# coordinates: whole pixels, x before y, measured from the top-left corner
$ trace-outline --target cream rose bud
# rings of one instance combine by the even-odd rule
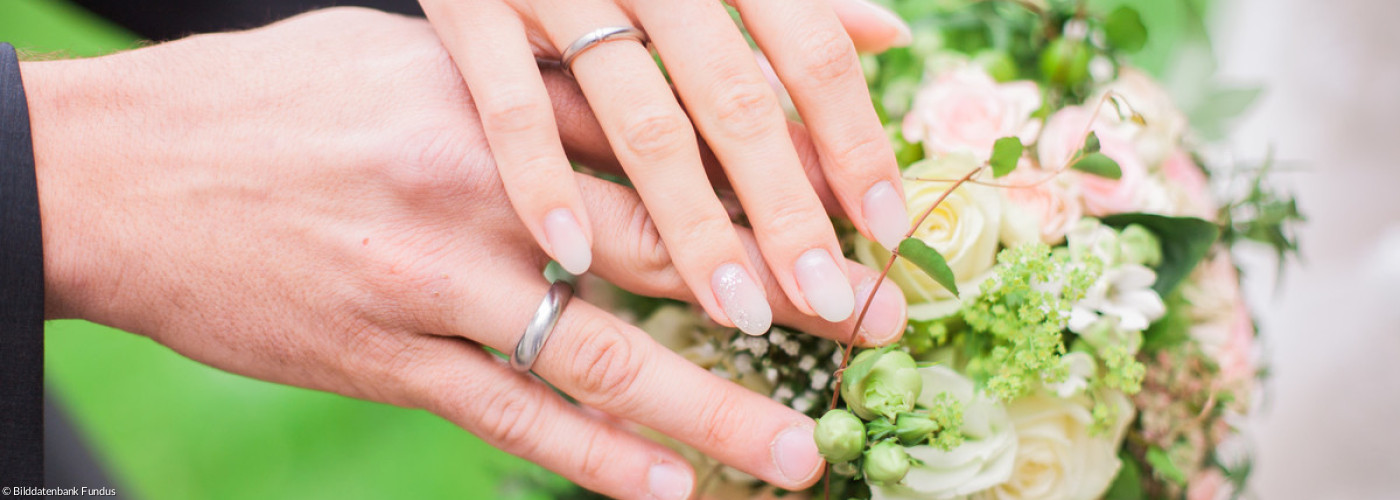
[[[975,290],[977,282],[984,278],[994,264],[1002,223],[1004,203],[998,188],[966,183],[945,198],[913,235],[941,253],[947,261],[961,290]],[[925,160],[910,166],[904,173],[904,188],[912,223],[952,185],[951,181],[923,181],[915,179],[957,179],[980,165],[979,161],[966,154],[955,154]],[[942,317],[956,310],[958,303],[951,293],[913,264],[901,259],[891,270],[889,276],[903,291],[910,305],[907,313],[911,319],[924,320]],[[856,257],[861,262],[878,269],[884,266],[889,257],[889,252],[876,243],[860,237],[855,244]]]
[[[1026,81],[998,83],[982,68],[969,64],[962,64],[941,74],[919,90],[909,111],[903,120],[903,131],[906,141],[922,143],[926,151],[933,154],[963,153],[972,155],[980,162],[989,159],[995,141],[1001,137],[1017,136],[1027,143],[1034,137],[1038,124],[1031,116],[1041,105],[1040,91],[1034,82]]]
[[[1007,408],[1017,436],[1017,450],[1014,471],[1008,481],[975,497],[1002,500],[1092,500],[1104,495],[1121,466],[1117,453],[1129,424],[1133,418],[1133,407],[1127,397],[1118,392],[1108,391],[1099,395],[1118,413],[1108,432],[1096,433],[1091,430],[1094,420],[1091,414],[1092,402],[1088,396],[1082,395],[1070,398],[1061,398],[1049,393],[1037,393],[1014,400]]]
[[[863,421],[847,411],[838,409],[828,411],[817,423],[814,433],[814,437],[819,453],[831,463],[845,463],[860,457],[865,447],[866,429]]]
[[[1088,102],[1097,102],[1105,92],[1114,92],[1144,119],[1145,126],[1122,120],[1110,104],[1105,104],[1106,119],[1127,132],[1134,145],[1138,155],[1146,164],[1153,165],[1164,160],[1179,144],[1188,122],[1184,114],[1179,110],[1165,90],[1153,78],[1138,70],[1126,67],[1120,69],[1118,79],[1106,86],[1097,98]]]
[[[961,430],[965,438],[962,444],[948,451],[927,444],[907,448],[907,454],[919,462],[910,468],[901,484],[871,488],[875,500],[911,500],[960,498],[983,491],[1005,482],[1011,477],[1017,453],[1017,438],[1005,409],[1001,404],[975,388],[971,380],[944,365],[932,365],[918,369],[924,381],[924,389],[919,398],[920,404],[931,408],[939,395],[946,393],[963,405],[963,420]]]
[[[1007,186],[1000,191],[1008,204],[1004,225],[1029,225],[1036,239],[1049,245],[1056,245],[1064,241],[1066,233],[1084,215],[1077,197],[1078,188],[1073,176],[1057,175],[1038,168],[1024,158],[1019,166],[1010,174],[1002,178],[1001,183]],[[1009,236],[1004,228],[1002,239],[1007,245],[1022,243],[1021,229],[1010,231],[1018,236]]]

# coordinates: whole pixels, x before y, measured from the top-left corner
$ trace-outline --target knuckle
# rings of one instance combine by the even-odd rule
[[[390,176],[397,185],[411,196],[419,197],[460,192],[484,180],[477,178],[483,169],[471,162],[469,158],[490,156],[473,154],[477,145],[467,138],[448,127],[428,127],[399,141],[398,154],[399,161],[390,162]]]
[[[844,139],[833,145],[832,149],[837,168],[850,169],[860,165],[875,165],[880,163],[889,153],[885,150],[890,148],[888,143],[883,137],[873,136],[854,136]]]
[[[755,222],[756,227],[761,226],[774,234],[806,234],[827,220],[826,214],[819,204],[795,191],[787,191],[780,193],[773,193],[771,200],[771,204]]]
[[[833,30],[815,30],[807,35],[801,46],[806,48],[802,66],[805,76],[820,82],[836,81],[852,75],[859,67],[853,43],[844,33]]]
[[[599,406],[624,406],[631,399],[638,376],[639,367],[634,362],[635,347],[632,338],[610,321],[603,319],[588,320],[574,331],[569,367],[569,371],[580,392],[580,399]]]
[[[627,150],[638,158],[647,159],[662,158],[677,153],[694,140],[694,132],[688,120],[678,111],[661,110],[653,107],[632,111],[625,119],[621,129],[622,141]]]
[[[606,477],[610,466],[608,441],[605,427],[599,426],[588,431],[588,436],[583,442],[582,452],[579,456],[582,463],[578,464],[577,469],[584,478],[596,480]]]
[[[742,402],[736,397],[735,392],[726,388],[722,388],[705,400],[699,414],[699,418],[695,421],[700,427],[698,435],[701,436],[701,449],[711,449],[718,450],[729,449],[743,444],[735,441],[742,440],[741,415],[744,415]]]
[[[745,76],[737,76],[723,82],[717,93],[715,105],[715,115],[720,121],[720,126],[739,137],[749,137],[758,132],[765,126],[774,122],[774,118],[780,115],[777,104],[776,98],[767,83],[757,79]]]
[[[489,133],[505,135],[519,134],[536,128],[547,122],[552,109],[548,101],[543,102],[528,93],[520,91],[509,91],[496,94],[487,99],[476,100],[481,115],[482,123]]]
[[[483,438],[493,442],[498,447],[516,455],[528,456],[532,453],[538,442],[535,438],[540,422],[540,406],[532,400],[533,391],[495,390],[488,390],[480,407],[490,409],[481,413],[478,422],[478,428]]]
[[[635,264],[634,271],[642,276],[644,280],[651,282],[669,275],[678,277],[674,271],[672,259],[653,220],[642,203],[638,203],[633,207],[629,223],[629,231],[633,236],[635,242],[634,253],[629,260]]]

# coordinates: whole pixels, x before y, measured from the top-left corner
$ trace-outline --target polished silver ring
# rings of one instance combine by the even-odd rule
[[[567,75],[572,76],[571,66],[573,62],[579,55],[601,43],[614,40],[634,40],[644,45],[648,44],[646,35],[639,29],[628,26],[613,26],[600,28],[585,34],[576,40],[565,49],[561,56],[561,65],[563,70]]]
[[[523,332],[509,360],[510,366],[515,370],[521,372],[529,372],[574,292],[573,286],[566,281],[561,280],[553,283]]]

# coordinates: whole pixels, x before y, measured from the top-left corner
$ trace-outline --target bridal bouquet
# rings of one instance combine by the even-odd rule
[[[865,59],[868,81],[898,151],[913,229],[894,253],[846,228],[848,253],[900,286],[908,300],[909,326],[898,345],[866,351],[777,327],[755,338],[708,321],[695,307],[637,299],[626,306],[647,331],[702,366],[819,419],[814,439],[829,465],[826,479],[805,495],[817,498],[950,499],[1230,498],[1242,493],[1251,466],[1236,425],[1250,408],[1261,372],[1254,328],[1229,251],[1234,243],[1251,240],[1273,246],[1282,258],[1297,248],[1288,225],[1301,219],[1293,200],[1270,189],[1263,167],[1209,166],[1185,116],[1150,76],[1126,64],[1126,55],[1142,47],[1147,35],[1139,14],[1129,7],[1095,13],[1075,1],[906,2],[896,7],[917,28],[914,46]],[[725,497],[779,493],[749,477],[694,455],[704,496]]]

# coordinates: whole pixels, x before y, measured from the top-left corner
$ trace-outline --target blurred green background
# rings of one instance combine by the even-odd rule
[[[524,461],[497,450],[431,414],[262,382],[212,369],[181,357],[147,338],[80,321],[54,321],[46,329],[46,381],[125,497],[147,499],[352,498],[544,498],[551,495],[539,485],[560,486],[561,480]],[[4,0],[0,2],[0,39],[32,52],[92,56],[137,46],[137,37],[61,0]],[[1172,66],[1182,40],[1204,41],[1203,0],[1105,0],[1094,4],[1134,3],[1141,11],[1152,35],[1146,49],[1134,57],[1138,64],[1159,75]]]

